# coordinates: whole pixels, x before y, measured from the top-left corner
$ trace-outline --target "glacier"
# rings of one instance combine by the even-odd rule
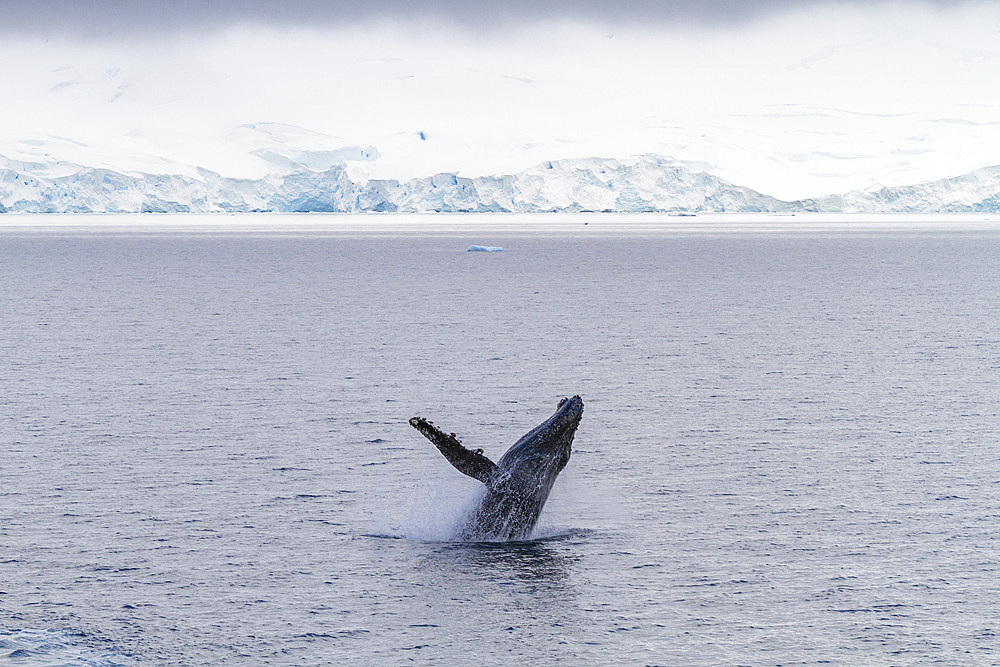
[[[347,161],[378,159],[377,149],[354,146],[338,150],[267,152],[257,154],[276,167],[261,178],[232,178],[200,167],[192,174],[161,174],[130,172],[61,163],[58,169],[42,164],[21,163],[0,156],[0,213],[239,213],[494,212],[501,213],[586,212],[694,214],[699,213],[1000,213],[1000,166],[987,167],[956,177],[908,186],[883,187],[794,201],[784,201],[714,176],[707,165],[685,162],[652,153],[624,159],[584,158],[544,162],[517,174],[467,177],[448,172],[404,181],[351,177]]]
[[[1000,166],[992,166],[975,170],[959,176],[907,186],[880,187],[799,201],[805,211],[843,213],[1000,213]]]

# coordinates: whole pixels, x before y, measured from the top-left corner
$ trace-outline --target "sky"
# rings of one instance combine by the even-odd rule
[[[645,0],[481,3],[449,1],[371,2],[158,1],[107,2],[39,0],[27,2],[0,1],[0,55],[8,65],[0,70],[0,166],[54,173],[80,164],[132,171],[196,174],[199,167],[234,176],[258,177],[279,168],[287,156],[317,165],[349,155],[355,178],[406,178],[453,171],[468,176],[516,172],[546,160],[656,153],[695,163],[735,183],[788,199],[948,177],[1000,162],[1000,4],[993,2],[806,2],[802,0],[667,2]]]
[[[236,23],[253,22],[281,26],[342,26],[376,20],[404,21],[427,20],[451,24],[459,29],[480,31],[563,18],[606,25],[695,23],[733,25],[778,12],[818,4],[801,0],[507,0],[501,4],[452,0],[371,0],[365,3],[354,0],[284,0],[279,3],[269,0],[124,0],[31,0],[2,3],[3,31],[20,33],[108,35],[122,31],[130,34],[203,30],[210,31]],[[954,1],[934,3],[944,7],[955,5]]]

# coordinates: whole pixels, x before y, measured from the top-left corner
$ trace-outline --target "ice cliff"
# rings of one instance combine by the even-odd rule
[[[623,160],[591,158],[547,162],[517,174],[469,178],[447,173],[405,181],[352,179],[337,153],[330,152],[289,161],[266,156],[281,163],[282,169],[258,179],[236,179],[200,168],[195,176],[119,172],[103,168],[63,165],[58,169],[14,168],[18,163],[0,158],[0,212],[60,213],[205,212],[637,212],[697,213],[720,212],[1000,212],[1000,167],[984,168],[959,177],[904,187],[888,187],[798,201],[783,201],[720,179],[701,166],[648,154]]]

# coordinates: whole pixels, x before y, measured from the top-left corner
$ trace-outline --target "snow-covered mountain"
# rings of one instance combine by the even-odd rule
[[[760,212],[1000,212],[1000,167],[985,168],[958,177],[910,186],[873,189],[798,201],[784,201],[726,181],[710,173],[706,165],[678,161],[655,155],[642,155],[623,160],[591,158],[547,162],[516,174],[468,178],[450,172],[405,181],[352,178],[348,162],[376,159],[376,149],[356,147],[325,151],[257,149],[259,156],[274,167],[261,178],[230,178],[202,168],[191,174],[125,173],[109,169],[68,164],[26,163],[0,157],[0,212],[48,213],[225,212],[661,212],[673,213]]]

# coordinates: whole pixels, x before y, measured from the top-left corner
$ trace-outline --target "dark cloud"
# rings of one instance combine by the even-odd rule
[[[277,25],[326,25],[351,24],[382,18],[409,21],[429,20],[449,23],[465,29],[486,30],[555,18],[575,18],[606,25],[660,23],[735,24],[784,10],[831,3],[813,0],[510,0],[500,3],[478,1],[430,0],[0,0],[0,29],[6,33],[63,34],[92,37],[125,36],[135,33],[173,33],[186,30],[204,31],[243,22]],[[928,0],[928,4],[946,5],[944,0]]]

